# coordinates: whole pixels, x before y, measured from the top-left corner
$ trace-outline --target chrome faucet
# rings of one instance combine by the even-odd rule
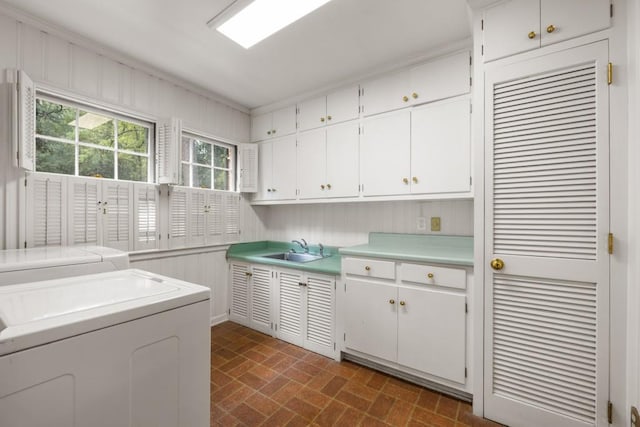
[[[301,246],[305,253],[308,253],[309,251],[308,245],[305,239],[299,239],[303,242],[301,242],[297,240],[292,240],[292,243],[295,243]]]
[[[324,247],[322,243],[318,243],[319,249],[319,255],[322,257],[324,257]]]

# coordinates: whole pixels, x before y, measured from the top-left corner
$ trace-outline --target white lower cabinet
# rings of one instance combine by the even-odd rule
[[[393,368],[459,389],[467,390],[467,309],[466,278],[468,274],[464,268],[456,268],[360,258],[343,258],[344,296],[340,305],[343,317],[344,339],[344,351],[387,365]],[[451,284],[450,277],[458,277],[463,276],[463,290],[458,279]],[[424,278],[415,274],[424,269]],[[444,282],[439,281],[440,276],[444,278]]]
[[[335,276],[315,274],[292,270],[276,269],[266,266],[232,262],[230,266],[230,320],[331,358],[336,356],[335,333]]]

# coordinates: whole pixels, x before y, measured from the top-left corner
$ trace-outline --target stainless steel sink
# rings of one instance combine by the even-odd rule
[[[268,255],[264,255],[263,257],[267,258],[283,260],[298,263],[304,263],[317,260],[324,258],[319,255],[310,254],[306,253],[298,253],[286,252],[284,253],[280,253]]]

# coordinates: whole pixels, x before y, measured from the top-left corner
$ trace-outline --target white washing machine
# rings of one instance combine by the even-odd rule
[[[210,422],[210,365],[209,288],[134,269],[119,271],[0,287],[0,426],[5,427],[111,427],[116,426],[191,427],[208,426]]]
[[[129,267],[128,253],[111,248],[95,246],[76,246],[68,247],[52,246],[23,249],[0,250],[0,285],[30,282],[66,277],[125,269]]]

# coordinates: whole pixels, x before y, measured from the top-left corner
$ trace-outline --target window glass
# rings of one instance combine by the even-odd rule
[[[229,171],[216,169],[214,172],[215,176],[215,188],[218,189],[225,190],[229,190],[230,188],[229,181]]]
[[[229,168],[229,148],[217,145],[216,144],[214,151],[214,166],[227,169]]]
[[[75,175],[148,182],[154,180],[150,175],[152,156],[152,133],[150,124],[123,117],[113,113],[92,110],[66,101],[59,101],[54,98],[38,95],[36,102],[36,171]]]
[[[194,162],[199,164],[208,165],[212,165],[212,146],[210,143],[197,140],[193,140],[193,146]]]
[[[182,173],[183,185],[202,188],[209,188],[219,190],[231,191],[235,190],[235,147],[210,139],[187,135],[182,138]]]
[[[194,165],[193,168],[193,187],[207,188],[211,188],[211,168],[202,166]]]

